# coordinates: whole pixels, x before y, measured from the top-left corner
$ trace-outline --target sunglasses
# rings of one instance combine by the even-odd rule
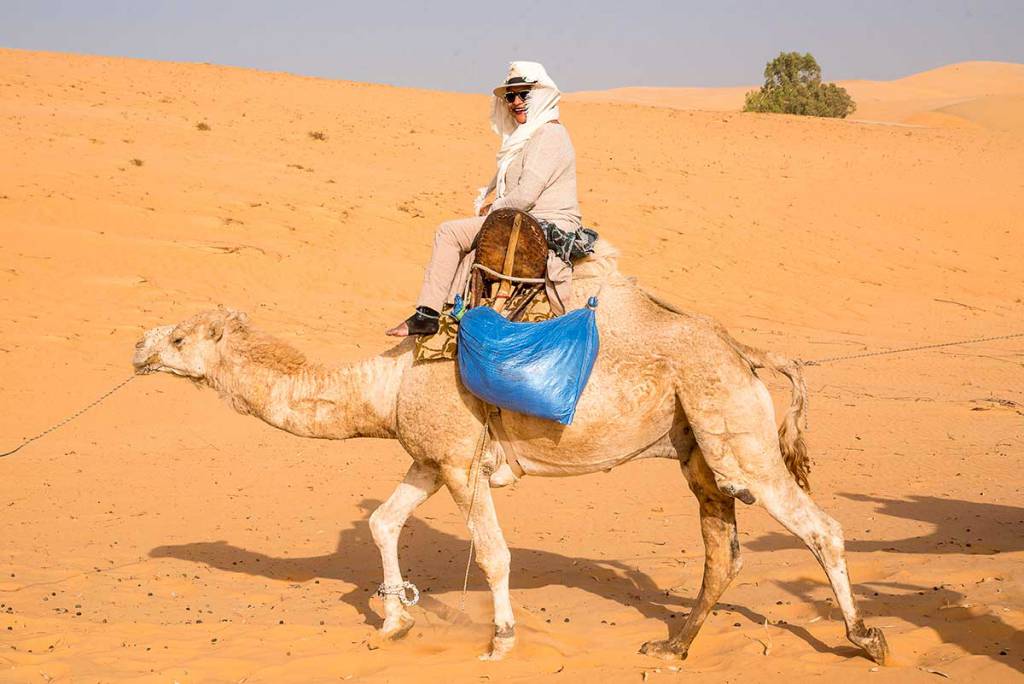
[[[528,91],[516,91],[506,92],[504,95],[505,100],[509,103],[513,103],[518,97],[525,103],[531,93],[527,90]]]

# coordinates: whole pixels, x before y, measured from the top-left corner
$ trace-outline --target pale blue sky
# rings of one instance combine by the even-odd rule
[[[653,0],[536,2],[359,0],[269,2],[265,0],[148,1],[144,0],[0,0],[0,46],[5,47],[227,64],[325,77],[468,92],[486,91],[502,77],[508,60],[521,59],[541,60],[564,91],[596,89],[627,85],[700,86],[758,84],[765,62],[782,50],[810,51],[817,57],[827,79],[863,78],[890,79],[953,62],[977,59],[1024,62],[1024,0],[816,0],[707,0],[700,2]]]

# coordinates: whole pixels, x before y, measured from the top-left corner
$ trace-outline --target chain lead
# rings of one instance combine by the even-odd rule
[[[985,342],[1003,340],[1024,337],[1024,332],[1006,335],[907,347],[884,351],[868,352],[824,358],[801,362],[805,366],[818,366],[833,362],[863,358],[891,355],[902,353]],[[24,441],[12,450],[0,453],[0,457],[12,455],[29,444],[62,427],[97,405],[136,378],[139,374],[135,374],[124,380],[83,408],[58,423],[38,434]],[[478,458],[482,450],[478,444]],[[470,560],[472,556],[472,544],[471,544]],[[468,565],[466,580],[468,584]],[[472,502],[469,513],[472,514]],[[465,585],[462,596],[465,597]]]
[[[67,418],[38,434],[24,441],[14,449],[6,452],[0,453],[0,457],[4,457],[15,453],[30,443],[37,440],[70,422],[98,404],[128,383],[135,379],[138,375],[132,375],[117,385],[94,401]]]
[[[883,351],[867,352],[833,357],[801,362],[806,366],[817,366],[838,361],[895,354],[916,351],[984,342],[1024,337],[1024,333],[1016,333],[1007,335],[981,338],[909,347]]]

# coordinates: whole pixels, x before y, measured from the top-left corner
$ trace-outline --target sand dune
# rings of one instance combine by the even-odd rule
[[[1005,94],[999,95],[984,96],[953,104],[941,108],[935,111],[948,116],[953,116],[965,121],[991,130],[1018,133],[1024,132],[1024,94]]]
[[[946,66],[891,81],[848,80],[839,82],[854,98],[858,109],[850,119],[940,127],[980,126],[999,131],[1018,131],[1021,118],[1017,96],[1024,95],[1024,65],[998,62],[966,62]],[[567,99],[582,102],[615,102],[690,110],[723,111],[738,111],[742,109],[745,93],[757,86],[718,88],[628,88],[572,93]]]
[[[489,597],[475,568],[464,613],[458,609],[468,538],[457,509],[443,491],[418,510],[401,540],[402,566],[425,593],[413,632],[400,644],[369,650],[381,606],[371,596],[381,577],[366,518],[402,477],[409,459],[395,443],[365,440],[342,443],[298,439],[236,414],[215,395],[168,376],[140,377],[84,416],[0,462],[0,682],[639,681],[736,680],[936,682],[936,670],[957,681],[1020,681],[1024,668],[1024,511],[1022,507],[1024,343],[1019,339],[808,368],[814,497],[845,526],[854,587],[869,621],[886,629],[897,664],[877,670],[846,642],[823,575],[812,556],[756,507],[738,512],[746,564],[677,673],[635,651],[679,623],[698,591],[703,558],[695,504],[673,463],[637,464],[594,477],[526,480],[496,497],[513,558],[512,593],[520,625],[520,650],[502,664],[476,662],[490,635]],[[0,451],[62,419],[128,375],[132,347],[142,330],[221,303],[249,311],[254,323],[328,362],[366,357],[391,346],[381,331],[408,313],[438,221],[469,212],[474,191],[491,173],[495,141],[486,124],[487,98],[432,92],[427,115],[422,91],[220,67],[0,50],[0,398]],[[562,111],[579,154],[579,181],[584,219],[623,250],[622,270],[682,306],[714,315],[746,342],[805,359],[1022,331],[1024,139],[988,129],[1020,100],[971,73],[955,71],[909,78],[939,115],[971,122],[968,127],[912,128],[656,107],[606,106],[571,96]],[[781,406],[788,395],[784,384],[766,377]],[[944,101],[951,83],[967,102]]]

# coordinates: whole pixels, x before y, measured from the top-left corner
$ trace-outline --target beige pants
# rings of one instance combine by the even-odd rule
[[[437,229],[431,258],[427,266],[417,306],[426,306],[440,313],[445,302],[449,302],[456,276],[460,277],[460,283],[464,285],[469,274],[468,264],[460,271],[460,263],[470,249],[485,220],[483,216],[445,221]],[[559,259],[552,251],[548,252],[546,291],[553,310],[558,315],[575,308],[571,283],[572,269]],[[575,230],[575,226],[563,229]]]
[[[445,221],[437,229],[431,258],[427,266],[417,306],[425,306],[440,312],[450,290],[462,257],[470,250],[473,242],[480,230],[485,219],[483,216]]]

